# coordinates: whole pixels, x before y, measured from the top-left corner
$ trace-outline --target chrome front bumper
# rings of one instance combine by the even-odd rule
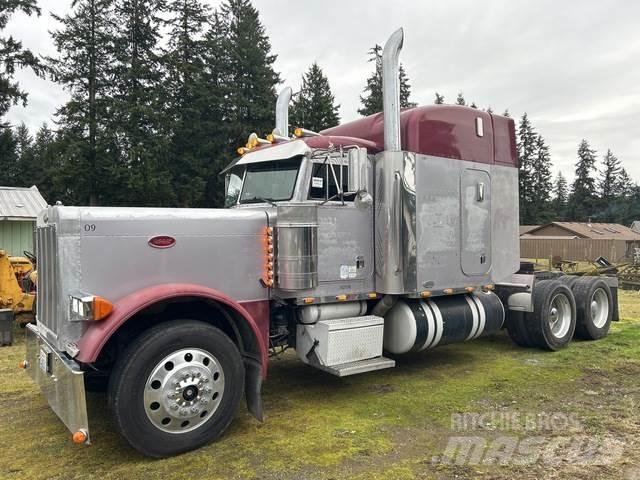
[[[37,325],[28,324],[26,330],[26,371],[39,387],[53,410],[72,433],[83,432],[86,436],[85,443],[89,443],[89,434],[84,381],[84,374],[75,362],[58,351],[40,335]]]

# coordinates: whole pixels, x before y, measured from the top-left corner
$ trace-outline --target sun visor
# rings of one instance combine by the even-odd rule
[[[228,165],[221,173],[222,174],[234,167],[240,165],[277,160],[285,160],[300,155],[304,155],[312,150],[303,140],[295,140],[257,149],[245,154],[244,156],[237,158]]]

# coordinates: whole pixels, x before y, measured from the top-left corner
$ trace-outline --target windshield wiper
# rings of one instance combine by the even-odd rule
[[[271,200],[263,198],[264,197],[255,196],[249,199],[245,199],[244,202],[248,203],[252,203],[261,202],[268,203],[273,206],[277,208],[277,204]]]

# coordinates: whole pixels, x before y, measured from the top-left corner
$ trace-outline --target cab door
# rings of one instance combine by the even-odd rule
[[[342,185],[342,191],[346,193],[348,184],[348,170],[344,164],[340,170],[339,165],[334,165],[333,173],[328,163],[313,163],[309,188],[309,200],[320,201],[318,208],[318,277],[320,290],[335,292],[353,293],[373,291],[374,258],[373,237],[373,207],[357,208],[354,204],[354,195],[346,195],[340,198],[336,180]]]

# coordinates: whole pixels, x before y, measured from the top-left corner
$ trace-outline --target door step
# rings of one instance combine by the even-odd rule
[[[327,366],[315,365],[317,368],[337,376],[342,377],[377,370],[388,368],[395,367],[395,361],[381,356],[379,357],[351,362],[333,366]]]

